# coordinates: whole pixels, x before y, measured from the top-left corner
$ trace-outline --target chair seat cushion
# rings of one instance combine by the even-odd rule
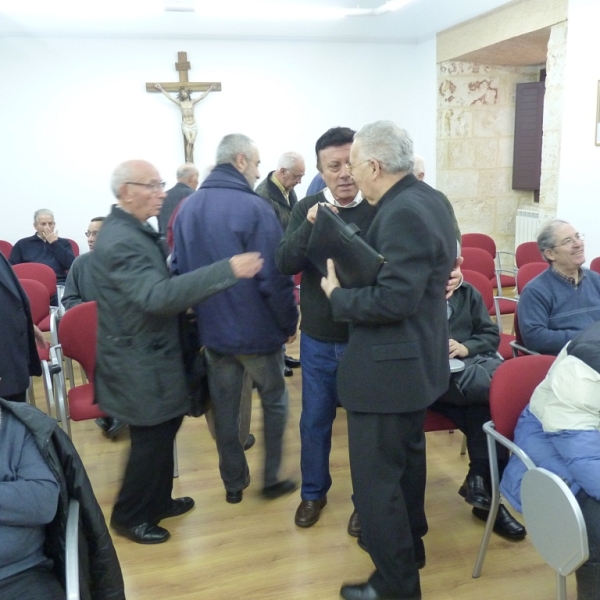
[[[98,418],[107,416],[94,401],[94,386],[91,382],[73,388],[68,391],[69,411],[70,416],[73,421],[78,421]]]

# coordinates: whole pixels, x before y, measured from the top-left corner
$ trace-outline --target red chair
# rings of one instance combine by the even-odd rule
[[[300,300],[300,290],[301,286],[302,272],[298,273],[293,276],[294,288],[294,293],[296,301],[296,304],[299,304]]]
[[[544,258],[538,247],[537,242],[531,241],[529,242],[524,242],[517,247],[515,254],[515,262],[518,270],[525,264],[536,262],[545,262]]]
[[[524,265],[517,271],[517,293],[520,295],[527,283],[545,271],[550,266],[545,262],[532,262]]]
[[[514,254],[507,252],[497,251],[495,241],[490,236],[480,233],[467,233],[462,235],[462,248],[479,248],[488,252],[497,263],[495,275],[492,285],[498,288],[499,295],[502,295],[502,287],[515,287],[515,269],[502,268],[501,259],[501,255],[504,254],[511,256],[514,262]]]
[[[590,270],[600,274],[600,257],[595,257],[591,262],[590,266]]]
[[[506,362],[499,366],[492,378],[490,389],[490,408],[492,420],[482,426],[488,437],[488,449],[491,475],[492,503],[473,573],[474,579],[480,576],[490,538],[499,508],[500,498],[496,444],[494,440],[504,445],[527,464],[527,460],[533,466],[531,459],[518,447],[513,442],[514,430],[521,413],[528,403],[535,389],[543,380],[555,360],[555,356],[535,355],[533,356],[522,356]]]
[[[469,283],[478,290],[482,297],[486,307],[491,315],[494,308],[495,297],[493,295],[493,289],[491,283],[485,276],[478,272],[465,269],[462,273],[465,281]],[[514,357],[514,351],[510,343],[516,340],[515,336],[504,333],[501,329],[501,323],[499,323],[500,334],[501,340],[498,352],[505,361]]]
[[[94,373],[96,357],[97,323],[97,309],[96,302],[88,302],[76,306],[66,312],[59,322],[58,335],[60,342],[58,357],[59,365],[61,362],[62,354],[80,363],[84,370],[89,382],[81,385],[75,386],[66,392],[65,377],[61,376],[59,400],[58,404],[59,420],[71,438],[70,420],[79,421],[108,416],[94,402]]]
[[[14,271],[20,281],[23,279],[29,279],[37,281],[43,284],[48,291],[50,299],[57,294],[57,284],[56,275],[52,269],[46,265],[39,263],[22,263],[13,266]],[[55,334],[52,330],[50,316],[37,325],[40,330],[45,332],[50,331],[52,334],[52,345],[57,345],[57,340]]]
[[[10,242],[4,240],[0,240],[0,253],[1,253],[8,259],[9,259],[13,246]]]
[[[69,238],[66,238],[70,243],[75,257],[79,256],[80,252],[80,249],[78,243],[73,240]]]
[[[464,260],[462,265],[462,269],[479,272],[487,278],[491,283],[495,277],[495,263],[491,256],[485,251],[479,248],[463,248],[461,252]],[[495,316],[506,314],[514,314],[515,301],[513,298],[509,298],[498,295],[494,297],[494,305],[490,311],[490,315]]]
[[[509,343],[513,353],[513,357],[521,356],[526,355],[537,355],[540,353],[527,349],[525,346],[521,334],[519,326],[518,317],[518,306],[514,316],[514,323],[515,339]]]

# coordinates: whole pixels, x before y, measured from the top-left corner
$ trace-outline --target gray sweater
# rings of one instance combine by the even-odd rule
[[[39,451],[31,434],[22,423],[9,412],[0,410],[0,580],[1,580],[47,561],[43,551],[45,536],[45,525],[52,521],[56,513],[59,493],[59,486]]]

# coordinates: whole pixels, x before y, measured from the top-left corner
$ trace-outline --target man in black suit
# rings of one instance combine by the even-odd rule
[[[438,192],[413,176],[413,144],[407,133],[391,121],[380,121],[366,126],[355,135],[348,167],[361,192],[370,204],[377,205],[378,211],[364,239],[386,259],[373,287],[340,289],[332,260],[322,286],[331,303],[334,319],[352,323],[348,345],[338,371],[338,395],[348,414],[349,450],[355,504],[361,519],[362,536],[377,569],[366,583],[341,586],[341,596],[348,600],[421,599],[418,567],[426,563],[422,538],[427,531],[424,503],[426,476],[425,440],[423,430],[426,408],[447,389],[449,379],[447,314],[445,297],[448,274],[452,269],[456,255],[456,241],[450,212]]]
[[[159,214],[157,218],[160,232],[166,236],[167,234],[167,227],[172,214],[182,200],[192,194],[197,189],[199,181],[199,171],[193,163],[185,163],[177,169],[176,178],[177,176],[177,184],[168,190]]]

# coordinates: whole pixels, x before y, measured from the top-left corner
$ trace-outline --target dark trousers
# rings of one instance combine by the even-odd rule
[[[376,568],[369,581],[379,595],[392,595],[398,598],[421,599],[419,575],[416,560],[424,558],[422,538],[427,533],[427,523],[424,508],[426,473],[425,437],[423,431],[426,410],[422,410],[409,413],[383,414],[348,412],[349,453],[355,505],[361,518],[361,533]]]
[[[21,572],[4,579],[0,580],[0,599],[5,600],[65,600],[66,594],[58,580],[51,570],[38,566]]]
[[[27,398],[27,389],[19,393],[11,395],[10,396],[6,395],[2,396],[5,400],[16,402],[26,402]]]
[[[112,515],[112,520],[125,527],[132,527],[145,523],[158,523],[158,517],[170,508],[173,482],[174,459],[173,454],[175,438],[183,419],[183,415],[154,426],[140,426],[130,425],[131,449],[122,484]]]
[[[598,600],[600,597],[600,502],[588,495],[582,490],[577,493],[576,498],[581,508],[586,526],[588,539],[589,557],[587,561],[576,571],[577,589],[577,600]]]

